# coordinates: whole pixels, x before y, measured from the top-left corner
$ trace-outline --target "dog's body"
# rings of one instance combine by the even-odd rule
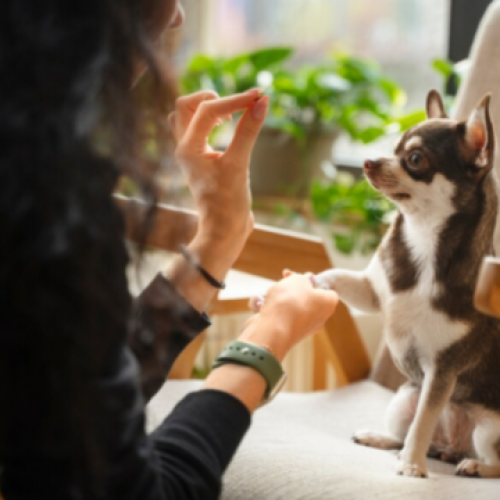
[[[386,341],[396,364],[409,380],[395,396],[387,412],[387,435],[361,431],[355,437],[356,442],[381,448],[401,448],[399,473],[411,476],[426,476],[426,453],[449,459],[467,457],[458,465],[457,474],[500,477],[500,321],[477,312],[473,303],[474,289],[482,259],[491,253],[498,206],[497,183],[491,172],[494,150],[494,136],[488,110],[489,97],[484,99],[466,122],[460,123],[447,119],[439,94],[430,92],[427,104],[428,120],[405,134],[396,149],[394,158],[365,162],[365,173],[372,185],[397,203],[400,211],[367,269],[361,273],[332,269],[314,277],[316,286],[335,289],[348,305],[368,312],[381,311],[384,319]]]

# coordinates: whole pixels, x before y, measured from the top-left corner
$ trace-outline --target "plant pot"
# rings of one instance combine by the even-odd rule
[[[250,180],[252,193],[257,196],[290,196],[303,198],[308,196],[312,178],[320,172],[321,164],[326,161],[331,161],[333,144],[338,136],[338,131],[313,130],[308,133],[303,144],[299,144],[296,138],[279,130],[264,126],[257,140],[253,152],[250,167]]]

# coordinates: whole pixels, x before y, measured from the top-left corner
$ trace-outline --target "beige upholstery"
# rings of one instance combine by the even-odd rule
[[[495,134],[497,139],[495,169],[496,175],[500,180],[500,146],[499,142],[500,134],[500,0],[495,0],[490,5],[482,20],[474,41],[470,56],[471,65],[468,76],[461,85],[457,98],[454,115],[460,119],[465,119],[484,94],[488,92],[492,93],[490,109],[495,129]],[[500,218],[497,222],[495,234],[495,253],[500,256]]]
[[[280,393],[273,402],[257,411],[254,416],[252,425],[225,476],[223,500],[370,500],[374,499],[403,500],[498,500],[500,496],[500,481],[494,480],[461,478],[453,475],[454,467],[433,460],[429,461],[430,479],[413,479],[397,476],[395,472],[397,460],[396,453],[372,449],[354,444],[350,438],[353,431],[365,428],[382,429],[384,413],[392,392],[371,381],[363,381],[335,391],[303,394]],[[168,381],[149,405],[149,429],[152,430],[187,392],[199,388],[201,383],[197,381]]]
[[[500,132],[500,14],[500,2],[496,0],[491,3],[478,28],[470,54],[470,66],[467,77],[461,84],[456,101],[454,115],[460,119],[465,119],[484,94],[488,92],[492,92],[491,110],[496,126],[497,137]],[[500,157],[497,155],[497,166],[500,162]]]

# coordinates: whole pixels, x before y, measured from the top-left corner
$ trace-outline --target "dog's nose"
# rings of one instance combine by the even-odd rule
[[[380,161],[376,160],[366,159],[368,160],[365,160],[363,165],[363,169],[368,172],[368,171],[372,171],[379,167],[380,165]]]

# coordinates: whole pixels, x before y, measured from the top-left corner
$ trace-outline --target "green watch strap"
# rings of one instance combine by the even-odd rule
[[[263,376],[267,382],[266,400],[274,388],[283,377],[284,373],[281,365],[274,355],[264,348],[254,344],[237,340],[228,344],[219,354],[212,365],[212,369],[216,368],[224,364],[233,363],[248,366],[253,368]]]

